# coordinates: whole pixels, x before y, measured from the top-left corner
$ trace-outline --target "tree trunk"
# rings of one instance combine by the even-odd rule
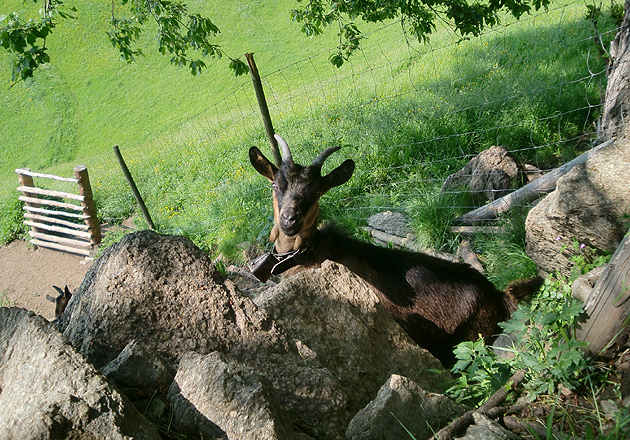
[[[612,66],[609,74],[599,136],[601,141],[605,141],[614,137],[623,138],[630,134],[630,127],[628,123],[630,119],[630,0],[625,0],[625,13],[623,21],[615,38],[611,45]]]

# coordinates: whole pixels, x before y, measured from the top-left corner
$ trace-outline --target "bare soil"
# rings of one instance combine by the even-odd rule
[[[52,286],[55,285],[63,288],[66,284],[72,292],[77,288],[83,280],[91,262],[80,256],[42,248],[33,249],[30,245],[23,241],[16,240],[6,246],[0,247],[0,306],[12,306],[21,307],[31,310],[49,320],[54,319],[54,304],[46,300],[46,294],[53,296],[58,295]]]

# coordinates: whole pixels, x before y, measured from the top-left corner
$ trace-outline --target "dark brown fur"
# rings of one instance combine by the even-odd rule
[[[47,294],[46,297],[51,302],[55,303],[55,319],[60,317],[63,313],[68,303],[72,296],[71,292],[69,290],[68,286],[65,286],[65,289],[63,290],[56,286],[52,287],[60,294],[56,297],[53,297]]]
[[[455,263],[420,253],[388,249],[351,238],[332,227],[317,229],[317,212],[313,213],[313,207],[318,207],[319,197],[328,190],[347,181],[353,173],[355,163],[348,160],[327,175],[321,176],[321,161],[317,160],[309,168],[294,164],[285,141],[278,137],[283,147],[284,160],[280,169],[270,163],[255,146],[250,149],[250,159],[253,166],[273,183],[275,225],[271,235],[278,252],[286,252],[308,246],[313,248],[301,257],[303,266],[315,266],[328,259],[342,264],[370,284],[389,313],[419,345],[427,349],[447,366],[454,362],[453,347],[464,340],[476,340],[480,335],[488,340],[498,332],[498,323],[507,319],[520,301],[529,298],[542,283],[540,278],[515,282],[502,293],[478,271],[466,264]],[[323,153],[324,159],[337,149],[330,149]]]

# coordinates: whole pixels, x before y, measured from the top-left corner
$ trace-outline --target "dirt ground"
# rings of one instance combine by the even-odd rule
[[[33,249],[26,242],[17,240],[6,246],[0,247],[0,306],[13,306],[22,307],[33,311],[49,320],[54,319],[54,304],[46,300],[46,293],[56,297],[56,291],[51,286],[55,285],[63,288],[67,284],[71,292],[79,286],[92,262],[86,261],[84,257],[42,248]]]

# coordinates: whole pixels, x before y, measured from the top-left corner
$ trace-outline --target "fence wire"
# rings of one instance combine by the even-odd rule
[[[557,2],[548,10],[496,28],[468,42],[455,37],[426,45],[414,44],[401,37],[396,43],[407,50],[392,50],[392,33],[400,34],[399,23],[391,23],[368,34],[363,52],[359,52],[339,70],[328,63],[332,48],[283,66],[258,65],[275,131],[287,139],[297,161],[306,165],[325,147],[342,144],[343,149],[329,160],[327,170],[351,156],[357,164],[354,178],[332,196],[330,206],[323,208],[325,217],[345,219],[360,226],[375,212],[391,210],[413,215],[443,196],[439,190],[444,179],[485,148],[501,145],[519,160],[546,171],[570,160],[591,145],[606,83],[606,61],[601,58],[593,37],[593,25],[585,20],[583,2]],[[255,144],[271,157],[251,80],[246,76],[236,81],[234,89],[217,97],[211,105],[186,120],[151,135],[146,142],[120,147],[161,230],[199,236],[217,234],[254,239],[262,237],[270,227],[271,204],[268,183],[251,169],[247,156],[248,147]],[[110,218],[127,215],[132,201],[121,188],[125,185],[114,161],[108,159],[92,166],[95,192],[102,208]],[[477,207],[480,201],[463,196],[436,203],[438,208],[458,214]],[[609,42],[616,30],[611,26],[599,36]]]

